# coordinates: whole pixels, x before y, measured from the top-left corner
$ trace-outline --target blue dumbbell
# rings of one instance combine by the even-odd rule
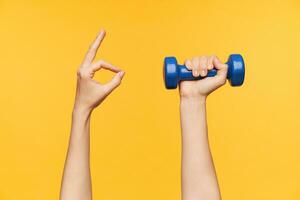
[[[205,78],[205,77],[198,76],[200,77],[195,77],[192,75],[192,71],[188,70],[186,66],[184,65],[178,65],[175,57],[166,57],[164,60],[164,77],[165,87],[168,89],[175,89],[180,81],[191,80],[199,80]],[[243,58],[240,54],[233,54],[231,55],[230,55],[228,60],[226,64],[228,65],[228,69],[227,78],[232,86],[240,86],[242,85],[244,81],[245,71],[245,66]],[[206,77],[212,77],[216,75],[217,74],[217,70],[213,69],[209,70]]]

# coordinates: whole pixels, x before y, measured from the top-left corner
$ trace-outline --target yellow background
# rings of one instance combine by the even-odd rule
[[[247,64],[245,85],[240,88],[233,88],[228,85],[212,94],[208,100],[208,117],[210,142],[224,200],[295,200],[300,199],[300,138],[299,123],[300,81],[299,77],[300,35],[300,2],[295,0],[257,0],[201,1],[197,0],[183,1],[106,1],[29,1],[25,3],[12,1],[0,1],[0,96],[0,200],[49,200],[58,199],[61,177],[69,134],[76,79],[76,71],[90,43],[101,26],[107,30],[107,36],[97,57],[111,62],[124,69],[127,73],[120,88],[115,92],[92,114],[92,166],[94,199],[114,200],[118,199],[131,200],[180,200],[180,149],[179,100],[177,91],[166,91],[162,79],[162,61],[164,56],[175,55],[182,63],[185,58],[198,55],[215,54],[225,61],[230,53],[242,53]],[[98,80],[108,80],[112,74],[106,72],[96,76]]]

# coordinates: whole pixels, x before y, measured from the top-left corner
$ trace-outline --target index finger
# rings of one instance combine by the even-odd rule
[[[117,67],[109,63],[102,60],[100,60],[92,64],[90,68],[91,68],[93,72],[95,72],[101,69],[101,68],[112,71],[112,72],[116,72],[116,73],[121,71],[122,70]]]
[[[93,60],[95,57],[98,49],[104,38],[106,33],[105,30],[102,29],[99,33],[94,41],[89,48],[89,50],[87,52],[82,65],[83,65],[83,67],[90,65]]]

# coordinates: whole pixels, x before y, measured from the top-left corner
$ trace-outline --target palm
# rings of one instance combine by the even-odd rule
[[[194,81],[181,81],[180,84],[180,92],[181,96],[193,96],[200,95],[204,96],[209,94],[216,89],[222,85],[216,84],[215,78],[216,80],[216,77],[207,77],[205,78],[200,80]]]

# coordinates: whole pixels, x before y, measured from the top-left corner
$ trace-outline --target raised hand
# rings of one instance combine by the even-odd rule
[[[215,68],[217,71],[217,75],[213,77],[207,77],[203,79],[195,81],[180,81],[180,93],[181,97],[205,97],[213,91],[220,87],[226,83],[227,72],[228,66],[220,61],[216,56],[201,56],[199,57],[195,57],[191,59],[187,59],[185,62],[186,67],[193,72],[193,76],[196,77],[202,76],[203,77],[207,76],[207,71]]]
[[[102,60],[97,61],[93,62],[96,55],[97,51],[103,40],[106,34],[104,30],[101,30],[97,37],[91,45],[77,73],[78,78],[77,79],[77,84],[75,104],[74,109],[78,109],[90,112],[102,102],[113,90],[119,86],[123,77],[125,72],[113,65]],[[106,84],[101,84],[97,82],[97,81],[93,79],[95,72],[101,69],[109,70],[116,73],[114,77]]]

